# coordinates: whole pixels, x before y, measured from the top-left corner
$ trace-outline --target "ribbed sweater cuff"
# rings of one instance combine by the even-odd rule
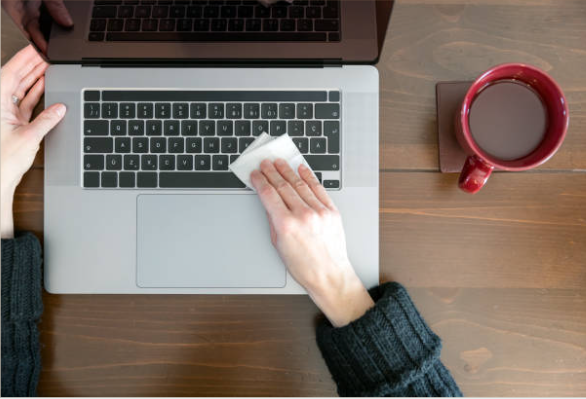
[[[403,396],[412,389],[407,389],[411,384],[419,385],[420,379],[428,373],[439,378],[447,372],[438,360],[441,352],[441,340],[429,328],[416,309],[404,287],[397,283],[387,283],[369,291],[376,304],[360,318],[344,327],[336,328],[326,321],[319,326],[317,332],[317,341],[326,362],[338,387],[339,394],[343,396],[383,396],[395,394]],[[446,395],[451,396],[449,390],[441,389],[435,394],[442,396]],[[459,393],[448,372],[448,384],[453,384],[456,390],[453,394]]]
[[[1,239],[1,285],[2,291],[1,296],[2,300],[1,311],[2,322],[18,322],[35,321],[39,319],[43,311],[42,298],[41,247],[37,238],[32,233],[25,233],[13,239]]]

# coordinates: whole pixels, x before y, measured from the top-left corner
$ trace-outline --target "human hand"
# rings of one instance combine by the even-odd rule
[[[306,289],[309,295],[334,326],[343,326],[361,316],[373,305],[373,301],[355,272],[348,258],[342,220],[337,208],[323,187],[309,169],[301,164],[298,177],[285,161],[281,159],[273,163],[267,160],[261,163],[260,171],[256,170],[251,173],[251,181],[259,196],[267,212],[272,242],[293,278]]]
[[[41,52],[46,53],[47,47],[47,42],[40,28],[40,7],[44,4],[49,14],[57,24],[67,28],[73,26],[73,20],[65,5],[63,0],[2,0],[2,6],[21,30],[38,48]]]
[[[13,238],[12,202],[15,190],[25,173],[31,167],[43,137],[64,117],[66,109],[63,104],[55,104],[47,108],[30,123],[33,110],[43,94],[45,81],[43,76],[48,66],[30,44],[18,53],[2,67],[0,78],[0,146],[1,222],[1,238]]]

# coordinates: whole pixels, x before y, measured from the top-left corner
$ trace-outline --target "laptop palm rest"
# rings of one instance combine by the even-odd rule
[[[286,283],[286,271],[276,251],[271,244],[268,224],[265,211],[256,195],[186,195],[139,195],[137,201],[137,283],[138,287],[214,288],[283,287]]]

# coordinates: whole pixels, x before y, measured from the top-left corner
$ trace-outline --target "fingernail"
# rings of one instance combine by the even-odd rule
[[[300,164],[299,169],[303,170],[307,170],[308,169],[304,164]]]
[[[59,117],[63,117],[65,115],[66,111],[66,106],[62,104],[57,104],[55,107],[55,111]]]

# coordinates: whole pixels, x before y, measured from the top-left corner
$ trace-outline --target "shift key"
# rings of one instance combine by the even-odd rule
[[[314,171],[335,171],[340,170],[340,157],[336,155],[304,155],[305,159]]]
[[[84,138],[84,153],[113,153],[113,139],[110,137],[106,137],[104,138]]]

